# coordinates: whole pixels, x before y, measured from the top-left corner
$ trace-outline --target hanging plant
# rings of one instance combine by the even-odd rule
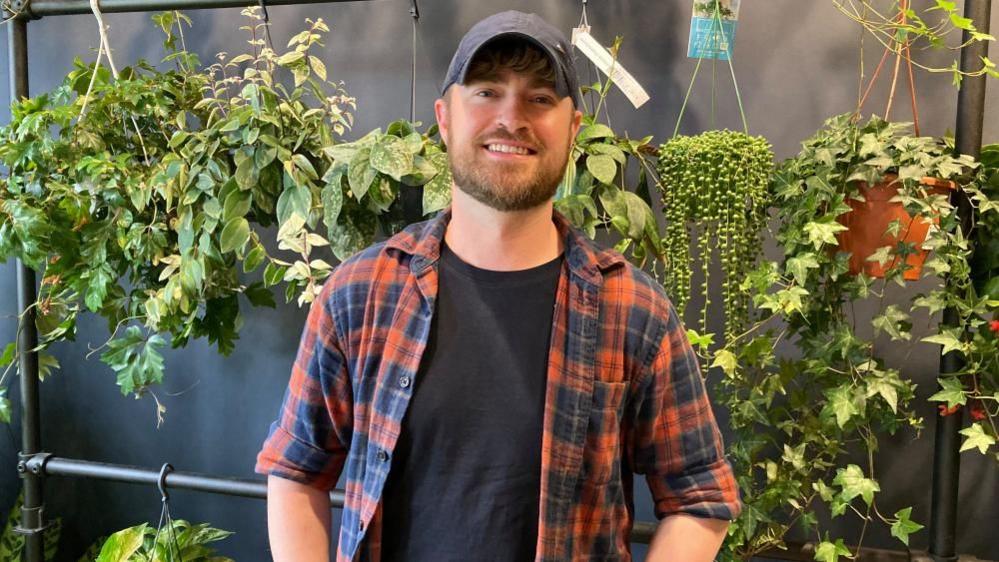
[[[944,389],[929,399],[943,402],[945,410],[969,402],[982,370],[996,363],[995,348],[977,344],[980,330],[997,304],[977,296],[971,285],[968,247],[955,210],[945,195],[931,195],[921,181],[925,176],[954,180],[981,221],[998,214],[999,205],[974,185],[976,162],[965,156],[953,157],[946,141],[907,135],[908,126],[875,118],[860,126],[851,114],[829,119],[822,130],[803,144],[802,152],[779,167],[774,179],[776,215],[781,224],[774,236],[782,255],[781,261],[768,261],[748,275],[742,287],[751,295],[756,312],[753,325],[710,356],[724,374],[716,396],[730,413],[729,423],[734,433],[729,449],[747,510],[731,530],[726,559],[742,561],[768,548],[783,548],[783,536],[796,524],[812,536],[826,560],[856,554],[824,529],[830,518],[856,514],[865,526],[881,522],[903,543],[922,526],[911,520],[909,506],[887,511],[878,503],[879,479],[873,456],[882,435],[923,427],[911,408],[916,385],[882,357],[882,347],[903,348],[933,343],[965,354],[967,366],[940,379]],[[923,245],[934,250],[921,276],[948,275],[949,283],[921,293],[901,292],[908,287],[906,257],[916,251],[916,244],[901,242],[884,246],[866,259],[882,263],[885,278],[849,273],[850,254],[842,251],[837,234],[847,229],[838,219],[853,210],[847,201],[860,196],[860,182],[876,181],[890,172],[899,175],[899,200],[910,215],[936,216]],[[995,442],[980,425],[963,430],[962,450],[988,451]],[[921,335],[913,328],[927,324],[947,306],[959,311],[959,328],[937,327]],[[795,343],[793,354],[780,353],[778,343],[787,340]],[[874,307],[873,317],[859,316],[857,311]],[[850,464],[859,452],[866,463]]]
[[[620,238],[614,248],[623,253],[629,253],[632,261],[640,267],[649,269],[656,276],[663,256],[663,242],[655,216],[652,211],[648,180],[659,181],[647,157],[655,153],[651,135],[640,139],[632,139],[616,134],[604,121],[609,123],[610,119],[605,101],[613,83],[609,77],[604,81],[581,87],[582,110],[584,114],[581,128],[573,144],[565,174],[555,194],[555,208],[591,238],[595,238],[597,228],[612,228]],[[618,36],[609,50],[615,61],[622,41]],[[638,179],[633,185],[628,178],[628,169],[638,166]],[[586,94],[597,97],[591,108],[586,103]]]
[[[702,309],[700,329],[704,333],[711,304],[709,293],[711,263],[717,258],[723,273],[722,289],[726,339],[734,336],[748,322],[748,296],[738,288],[761,255],[761,242],[759,235],[767,221],[768,189],[773,166],[773,155],[770,145],[764,138],[731,131],[710,131],[696,136],[678,136],[663,144],[659,152],[659,174],[663,211],[666,217],[665,285],[678,311],[684,311],[690,299],[693,260],[690,254],[692,234],[696,235],[703,276],[701,292],[706,299]]]
[[[190,20],[176,11],[153,17],[166,36],[164,70],[141,61],[118,72],[77,60],[72,71],[55,91],[13,103],[11,122],[0,130],[0,159],[8,171],[0,181],[0,260],[18,258],[41,275],[38,299],[34,304],[41,351],[56,342],[75,339],[78,314],[88,311],[106,318],[111,337],[95,351],[114,370],[121,393],[143,396],[164,377],[162,347],[183,347],[192,338],[206,337],[223,355],[232,352],[241,322],[241,296],[253,306],[276,306],[270,288],[284,283],[286,301],[311,302],[333,266],[317,254],[331,249],[340,259],[373,241],[380,216],[386,231],[391,232],[400,213],[399,185],[415,186],[433,181],[445,167],[432,134],[414,136],[414,124],[396,123],[370,150],[372,156],[362,163],[332,149],[351,124],[355,102],[339,83],[330,81],[325,65],[315,52],[328,28],[322,20],[307,20],[308,27],[291,39],[287,53],[274,52],[265,41],[258,7],[245,10],[250,51],[233,57],[221,53],[216,63],[205,68],[183,45],[182,25]],[[0,358],[8,373],[16,362],[16,346],[11,342]],[[264,245],[270,224],[278,227],[276,252]],[[265,266],[261,280],[246,282],[241,276]],[[0,419],[9,419],[9,401],[0,396]],[[39,357],[43,377],[54,361],[44,353]],[[165,408],[156,400],[158,420]],[[352,176],[370,180],[362,186]]]

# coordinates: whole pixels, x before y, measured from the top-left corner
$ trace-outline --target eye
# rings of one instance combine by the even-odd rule
[[[554,105],[555,103],[554,98],[548,95],[538,95],[533,98],[534,103],[539,103],[545,105]]]
[[[480,97],[495,97],[495,92],[492,90],[488,89],[485,89],[475,92],[475,96]]]

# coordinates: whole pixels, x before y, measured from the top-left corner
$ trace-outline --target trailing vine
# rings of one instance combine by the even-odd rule
[[[726,340],[732,337],[748,323],[748,296],[738,288],[760,257],[762,241],[759,236],[766,224],[770,176],[773,170],[773,154],[769,143],[763,138],[730,131],[709,131],[696,136],[677,136],[660,147],[659,172],[663,212],[666,218],[665,286],[678,310],[684,311],[690,299],[692,277],[691,234],[696,233],[702,270],[701,293],[705,298],[700,321],[700,332],[706,332],[708,311],[711,307],[709,270],[714,258],[720,263],[723,275],[722,288]]]

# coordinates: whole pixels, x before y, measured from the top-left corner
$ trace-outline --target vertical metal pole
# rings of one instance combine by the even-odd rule
[[[34,308],[29,309],[36,299],[35,274],[18,259],[16,266],[17,272],[18,304],[21,315],[17,343],[19,355],[19,372],[22,432],[22,456],[32,455],[41,451],[40,434],[38,362],[36,353],[30,351],[37,346]],[[23,486],[23,501],[20,530],[25,539],[24,560],[31,562],[43,562],[42,532],[44,525],[41,476],[22,468]],[[9,82],[11,103],[28,95],[27,18],[19,17],[8,23]]]
[[[957,561],[955,534],[960,462],[959,449],[959,435],[963,414],[936,417],[935,450],[931,512],[929,554],[935,562]],[[972,78],[963,78],[959,92],[955,141],[957,152],[979,158],[983,129],[986,76]],[[990,25],[991,0],[966,0],[964,13],[981,33],[988,33]],[[960,70],[968,72],[979,70],[982,66],[981,58],[988,55],[988,42],[978,41],[962,49]],[[955,194],[962,229],[967,233],[970,229],[971,209],[966,197]],[[962,361],[958,353],[952,352],[941,357],[940,370],[941,374],[957,372],[962,366]],[[948,326],[956,326],[960,323],[957,311],[948,308],[943,314],[943,323]],[[969,41],[968,33],[963,34],[963,41]]]

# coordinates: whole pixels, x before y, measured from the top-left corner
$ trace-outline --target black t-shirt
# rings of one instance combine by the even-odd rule
[[[563,257],[529,270],[506,272],[483,270],[465,263],[443,245],[439,271],[439,293],[431,330],[383,493],[383,562],[517,562],[534,560],[538,530],[542,435],[548,355],[556,290]]]

